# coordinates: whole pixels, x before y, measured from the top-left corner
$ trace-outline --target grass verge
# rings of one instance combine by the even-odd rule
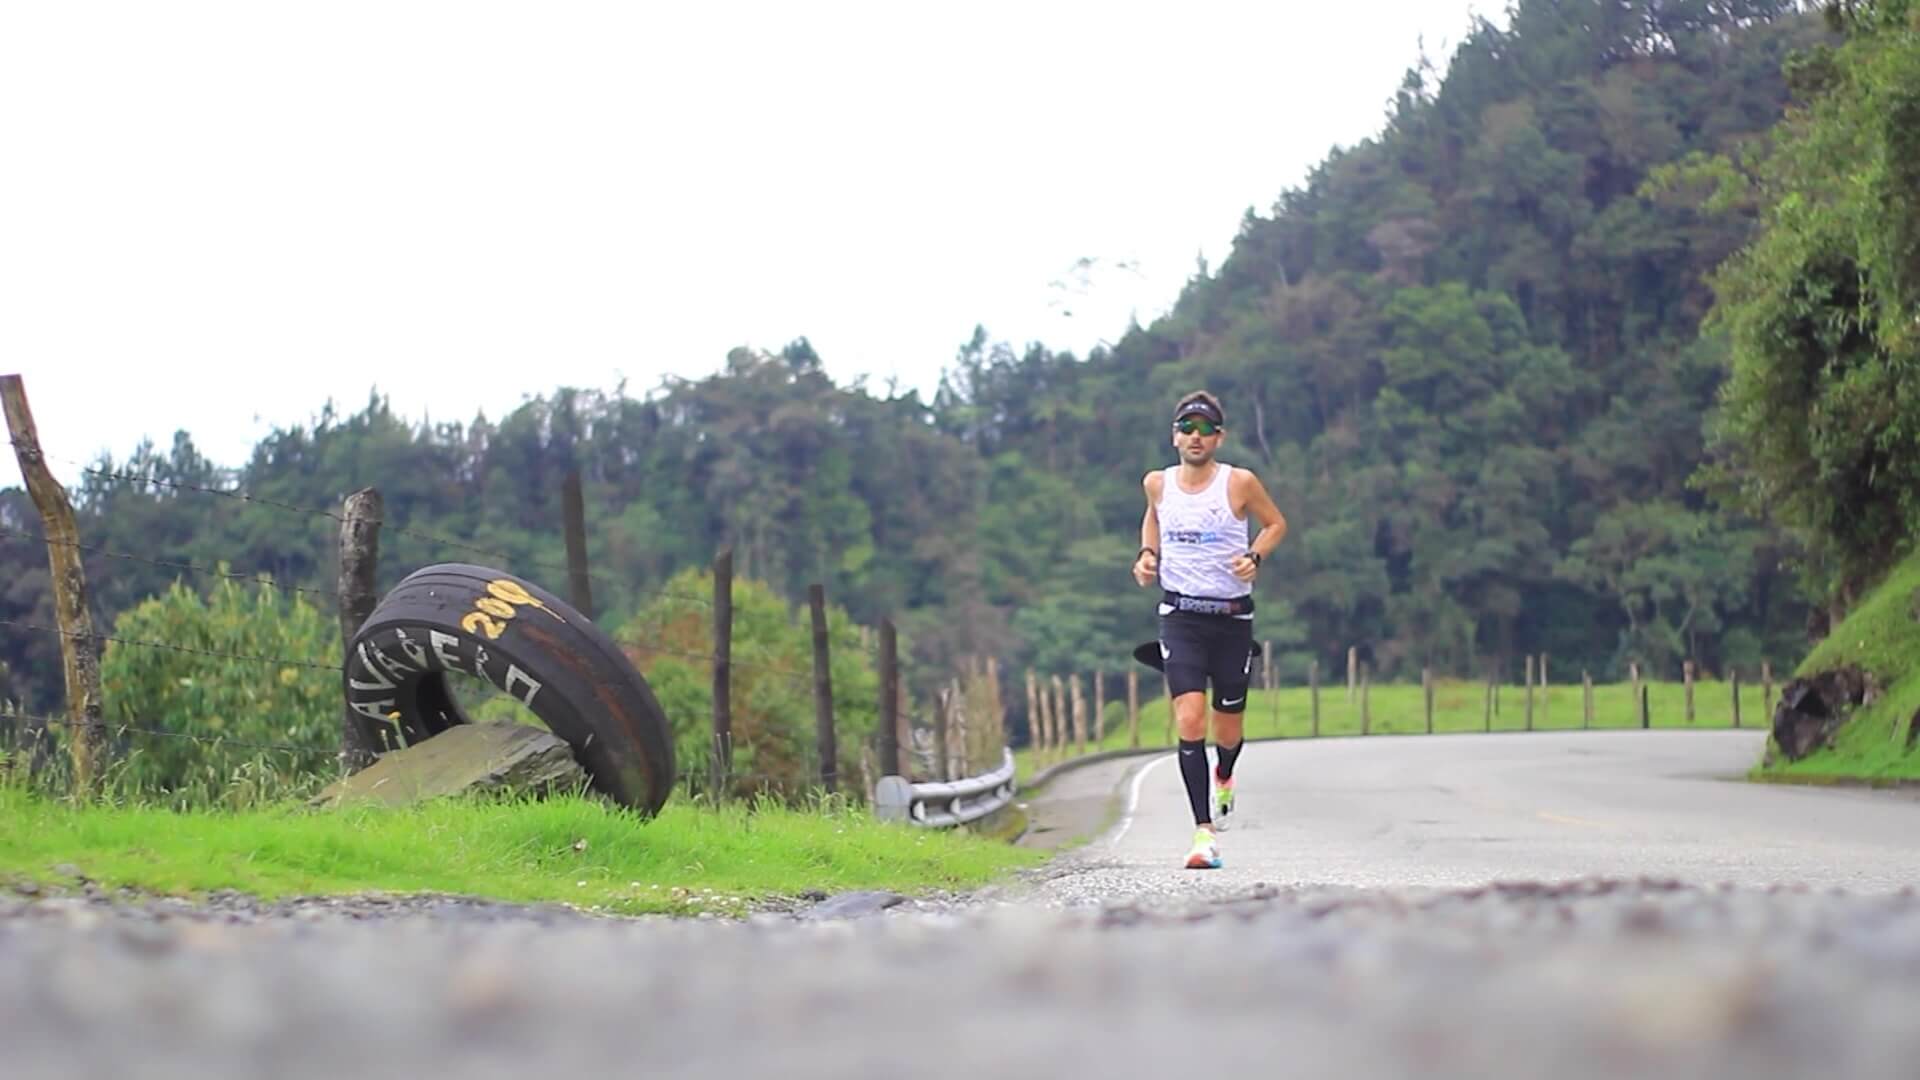
[[[305,895],[440,893],[519,902],[557,902],[608,913],[744,913],[757,901],[821,891],[878,887],[908,893],[976,887],[1043,857],[982,836],[880,823],[861,810],[670,806],[650,823],[591,798],[559,797],[543,801],[441,800],[416,807],[315,812],[297,806],[248,811],[175,811],[134,806],[75,806],[0,786],[0,874],[51,884],[61,879],[54,869],[67,863],[103,886],[190,897],[231,889],[270,900]]]
[[[1755,778],[1793,782],[1859,782],[1878,783],[1920,779],[1920,758],[1906,745],[1910,725],[1920,703],[1920,622],[1914,615],[1914,596],[1920,588],[1920,558],[1918,554],[1899,565],[1808,656],[1795,674],[1805,676],[1850,665],[1872,672],[1883,691],[1883,697],[1857,711],[1837,733],[1833,747],[1817,751],[1794,763],[1779,758],[1752,771]]]

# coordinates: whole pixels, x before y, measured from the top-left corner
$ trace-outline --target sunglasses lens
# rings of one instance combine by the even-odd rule
[[[1188,418],[1180,420],[1178,428],[1182,434],[1192,434],[1197,433],[1203,436],[1212,436],[1217,430],[1211,422],[1203,419],[1199,420]]]

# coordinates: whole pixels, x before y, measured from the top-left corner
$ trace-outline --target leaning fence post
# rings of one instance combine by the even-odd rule
[[[811,622],[817,751],[823,788],[829,794],[835,792],[837,784],[837,744],[833,713],[829,639],[823,584],[812,584],[808,590]]]
[[[60,637],[69,720],[73,728],[69,742],[74,772],[74,794],[82,799],[91,795],[106,750],[98,650],[90,610],[90,601],[73,509],[65,491],[46,466],[21,375],[0,376],[0,397],[21,473],[40,516],[46,537],[56,622]]]
[[[724,799],[731,774],[732,754],[731,709],[730,704],[733,552],[730,546],[720,551],[713,563],[713,629],[712,714],[713,746],[711,780],[715,800]]]
[[[370,487],[350,494],[345,500],[339,538],[339,619],[341,628],[343,656],[377,603],[376,586],[379,535],[384,513],[383,499],[378,490]],[[338,762],[345,773],[352,773],[371,763],[383,748],[383,730],[371,719],[349,706],[344,706]]]

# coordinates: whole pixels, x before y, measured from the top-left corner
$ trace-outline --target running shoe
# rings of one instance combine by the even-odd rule
[[[1216,808],[1215,817],[1216,826],[1223,825],[1234,809],[1235,799],[1234,779],[1229,777],[1223,779],[1216,769],[1214,777]]]
[[[1219,869],[1222,865],[1222,859],[1213,830],[1203,827],[1196,830],[1193,845],[1185,864],[1187,869]]]

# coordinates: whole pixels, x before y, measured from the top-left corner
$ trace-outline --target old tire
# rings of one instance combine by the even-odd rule
[[[519,700],[572,748],[595,789],[619,803],[652,816],[666,802],[676,773],[669,725],[647,682],[613,640],[566,602],[529,581],[503,571],[469,564],[436,564],[413,572],[381,599],[352,641],[342,679],[348,708],[372,721],[376,729],[410,745],[466,720],[449,691],[445,672],[477,675]]]

